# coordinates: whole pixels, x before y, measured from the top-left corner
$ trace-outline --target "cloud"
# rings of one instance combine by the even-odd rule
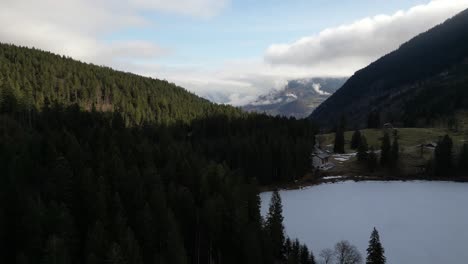
[[[326,29],[316,35],[302,38],[290,44],[271,45],[266,51],[263,58],[246,59],[228,62],[216,69],[210,70],[203,70],[195,69],[193,78],[170,73],[165,76],[202,96],[220,103],[226,103],[236,105],[242,105],[254,102],[261,95],[265,95],[273,89],[283,89],[288,80],[315,77],[340,77],[349,76],[385,54],[398,48],[402,43],[442,22],[468,7],[468,0],[433,0],[427,4],[418,6],[389,15],[379,15],[361,19],[351,23]],[[319,93],[324,91],[317,89]]]
[[[313,84],[312,85],[312,86],[315,92],[319,94],[320,95],[329,95],[331,94],[322,90],[321,89],[321,84],[319,83],[315,83]]]
[[[468,0],[434,0],[427,4],[417,6],[405,11],[399,11],[391,15],[379,15],[362,19],[353,23],[326,29],[315,35],[302,38],[290,44],[273,44],[266,50],[265,61],[273,65],[292,65],[312,69],[328,68],[330,74],[344,72],[349,75],[389,52],[398,48],[403,42],[407,41],[416,35],[429,29],[468,7]]]
[[[157,78],[166,79],[215,102],[241,105],[255,101],[259,95],[267,94],[273,89],[282,89],[288,80],[312,77],[331,77],[348,76],[384,54],[396,48],[403,42],[452,16],[468,6],[468,0],[438,0],[389,15],[380,15],[362,19],[352,23],[327,29],[315,35],[302,38],[292,43],[271,45],[265,52],[257,57],[223,62],[221,66],[201,65],[186,65],[171,67],[158,64],[157,59],[178,52],[166,47],[162,47],[156,43],[135,39],[127,39],[116,41],[106,41],[105,37],[124,30],[153,26],[144,16],[152,12],[162,12],[206,19],[217,15],[230,4],[229,0],[42,0],[0,0],[0,40],[4,42],[43,49],[84,61],[113,67],[117,69]]]
[[[215,16],[217,14],[227,6],[229,2],[229,0],[165,0],[131,0],[132,4],[140,9],[144,9],[146,10],[150,9],[162,11],[170,13],[176,13],[180,14],[206,18]]]
[[[198,17],[209,17],[217,14],[228,4],[228,0],[136,0],[43,0],[39,1],[31,0],[1,0],[0,5],[0,32],[0,40],[3,42],[42,49],[90,62],[112,66],[114,61],[132,59],[145,59],[154,58],[169,53],[169,49],[164,49],[156,44],[139,40],[131,40],[107,42],[102,39],[106,36],[118,31],[151,25],[140,12],[167,12]]]

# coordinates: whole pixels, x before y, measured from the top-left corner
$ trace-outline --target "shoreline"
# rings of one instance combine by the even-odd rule
[[[259,193],[270,192],[276,190],[298,190],[309,187],[317,186],[323,184],[330,184],[351,181],[357,182],[370,181],[393,182],[419,181],[428,182],[447,182],[468,183],[468,178],[453,177],[451,178],[438,177],[430,178],[422,176],[398,176],[390,177],[374,176],[338,175],[328,175],[315,179],[310,179],[302,180],[291,183],[277,184],[259,187]],[[328,177],[334,177],[332,178],[327,178]]]

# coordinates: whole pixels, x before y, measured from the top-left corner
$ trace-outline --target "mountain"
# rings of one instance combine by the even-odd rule
[[[291,263],[296,255],[285,256],[283,249],[284,235],[282,226],[274,225],[282,218],[280,209],[274,209],[264,222],[260,212],[259,184],[266,185],[293,181],[305,175],[310,168],[309,156],[317,129],[311,122],[244,112],[234,107],[213,104],[167,82],[79,62],[43,51],[0,44],[0,263],[58,263],[67,264],[90,263],[125,263],[140,264],[165,263],[184,264],[207,263],[219,264],[244,263]]]
[[[251,103],[242,107],[245,111],[264,113],[275,116],[277,115],[284,116],[293,116],[297,118],[305,118],[319,105],[343,85],[347,78],[311,78],[307,79],[291,80],[281,91],[274,91],[266,95],[262,95],[258,99]]]
[[[138,125],[155,122],[170,123],[177,121],[187,122],[213,114],[234,113],[240,114],[240,110],[229,106],[217,105],[199,97],[172,83],[162,80],[147,78],[133,74],[113,70],[109,68],[80,62],[61,56],[35,49],[24,48],[0,43],[0,100],[5,97],[16,98],[16,103],[38,111],[46,105],[58,104],[63,106],[78,105],[81,109],[108,112],[119,111],[127,125]]]
[[[356,72],[342,87],[315,110],[310,117],[326,128],[331,128],[337,123],[341,116],[345,116],[348,124],[360,128],[365,127],[369,116],[380,116],[381,123],[388,122],[393,122],[399,125],[414,126],[430,126],[439,119],[449,116],[459,109],[468,109],[468,9],[456,16],[401,45],[399,49],[384,56],[363,69]]]

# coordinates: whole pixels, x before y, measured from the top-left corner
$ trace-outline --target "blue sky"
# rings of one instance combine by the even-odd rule
[[[215,102],[241,105],[253,101],[258,96],[284,87],[287,81],[293,79],[334,76],[348,76],[385,54],[397,48],[402,43],[440,23],[468,7],[468,0],[261,0],[29,0],[1,0],[0,5],[0,24],[13,26],[0,27],[0,41],[24,46],[35,47],[89,62],[160,79],[166,79]]]
[[[263,53],[272,43],[291,42],[303,36],[315,34],[326,28],[351,22],[361,18],[381,14],[387,14],[429,2],[422,0],[339,0],[291,0],[287,1],[271,0],[266,1],[250,0],[234,0],[226,5],[220,12],[212,17],[195,17],[161,12],[157,13],[151,12],[144,15],[153,25],[140,29],[130,29],[110,35],[109,39],[141,39],[157,43],[163,47],[171,50],[171,56],[164,57],[157,60],[168,66],[177,66],[191,64],[203,67],[214,67],[229,59],[250,58]]]

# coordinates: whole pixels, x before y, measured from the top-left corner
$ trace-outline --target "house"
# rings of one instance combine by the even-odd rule
[[[326,170],[330,169],[334,167],[334,164],[330,162],[330,156],[331,156],[328,152],[321,149],[317,146],[315,146],[313,151],[311,155],[312,167],[316,169],[322,170]]]

